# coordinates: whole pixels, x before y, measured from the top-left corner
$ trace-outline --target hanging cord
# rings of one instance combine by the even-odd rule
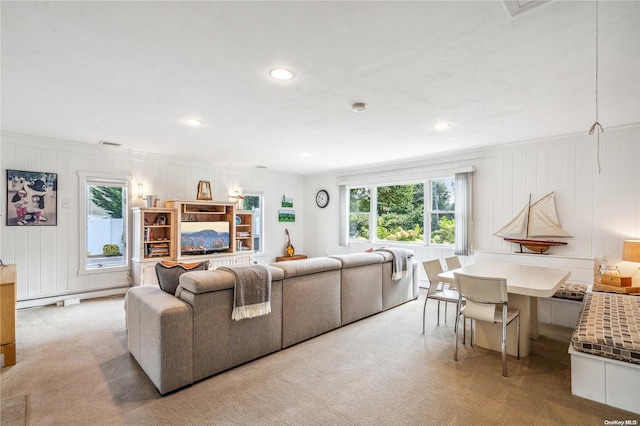
[[[602,173],[601,172],[600,153],[600,133],[604,131],[601,125],[598,121],[598,70],[599,66],[598,55],[598,1],[596,0],[596,14],[595,37],[596,37],[595,44],[596,49],[595,50],[595,116],[596,120],[589,130],[589,135],[593,135],[594,132],[597,132],[597,156],[598,174]]]

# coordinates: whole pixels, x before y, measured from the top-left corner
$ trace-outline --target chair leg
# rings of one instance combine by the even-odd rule
[[[466,322],[467,318],[463,316],[463,345],[466,344]]]
[[[445,302],[445,316],[444,321],[446,324],[447,320],[447,314],[448,302]]]
[[[426,317],[425,319],[426,313],[426,306],[428,299],[428,297],[425,297],[425,300],[423,310],[423,329],[422,334],[426,333],[425,332],[426,324],[425,326]]]
[[[507,362],[506,348],[507,328],[506,315],[507,314],[503,315],[502,330],[502,340],[501,344],[502,356],[502,375],[507,378],[507,366],[506,362]]]
[[[459,310],[459,305],[457,305],[455,322],[454,327],[454,361],[458,361],[458,333],[459,315],[460,317]],[[463,320],[463,324],[464,326],[464,322]]]
[[[439,325],[440,313],[440,306],[441,302],[442,301],[438,300],[437,311],[437,325]]]
[[[516,318],[517,334],[517,340],[518,338],[517,345],[517,359],[520,359],[520,316],[519,314]]]

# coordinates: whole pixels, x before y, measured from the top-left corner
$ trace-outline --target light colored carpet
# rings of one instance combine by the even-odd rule
[[[426,336],[421,334],[423,294],[420,299],[339,329],[202,381],[162,398],[126,349],[126,333],[122,298],[98,299],[67,307],[47,307],[18,311],[18,363],[1,372],[2,425],[63,425],[115,424],[134,425],[277,425],[402,425],[512,424],[541,425],[603,425],[605,420],[640,420],[637,415],[573,396],[570,387],[570,363],[567,351],[569,330],[554,328],[532,343],[531,356],[519,360],[508,358],[509,378],[502,377],[500,354],[467,345],[461,348],[458,362],[454,362],[452,350],[454,309],[449,309],[449,323],[436,326],[435,303],[428,307]]]

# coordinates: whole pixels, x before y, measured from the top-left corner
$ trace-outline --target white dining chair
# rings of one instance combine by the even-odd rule
[[[449,271],[455,270],[456,269],[460,269],[462,266],[460,260],[458,256],[453,256],[445,258],[445,262]]]
[[[429,281],[429,285],[423,309],[423,333],[425,332],[426,310],[427,300],[433,299],[438,301],[437,314],[437,323],[439,326],[440,312],[440,302],[451,303],[458,303],[459,294],[455,289],[447,288],[439,279],[438,275],[443,272],[442,264],[439,259],[431,259],[433,260],[424,261],[423,265]],[[445,311],[445,323],[446,321],[446,309]]]
[[[507,377],[507,356],[506,352],[507,336],[507,326],[516,319],[517,333],[517,358],[520,359],[520,310],[507,307],[508,297],[506,278],[493,278],[473,276],[454,272],[456,286],[459,296],[455,326],[454,349],[454,361],[458,360],[458,325],[460,316],[472,319],[471,339],[473,343],[474,335],[473,321],[482,321],[502,324],[502,339],[501,343],[502,359],[502,375]]]

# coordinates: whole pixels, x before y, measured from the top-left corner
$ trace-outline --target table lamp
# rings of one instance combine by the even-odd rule
[[[640,240],[624,240],[623,247],[622,260],[636,263],[640,263]],[[637,267],[633,274],[633,281],[636,282],[636,273],[640,267]]]

